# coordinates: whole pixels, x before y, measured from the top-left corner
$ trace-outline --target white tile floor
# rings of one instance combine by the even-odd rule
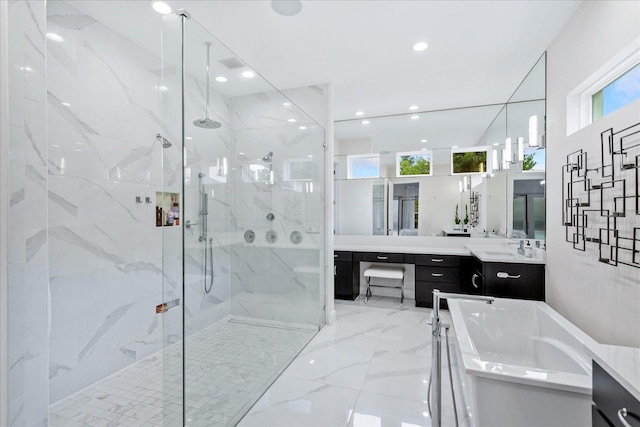
[[[185,389],[187,402],[185,416],[188,426],[233,426],[255,402],[313,336],[316,332],[309,330],[286,329],[232,321],[222,321],[191,336],[186,340]],[[182,350],[179,344],[166,350],[164,362],[161,353],[151,356],[52,406],[50,410],[49,425],[53,427],[73,427],[124,426],[129,427],[182,426]]]
[[[308,342],[313,332],[273,328],[224,321],[187,339],[186,391],[187,403],[186,413],[187,425],[196,427],[234,425],[252,404],[259,399],[239,423],[238,427],[341,427],[403,427],[432,426],[426,401],[431,354],[429,319],[431,309],[414,308],[414,301],[408,299],[401,310],[397,298],[373,297],[366,306],[362,301],[336,303],[337,323],[324,327],[264,394],[260,395],[299,350]],[[153,356],[53,406],[50,415],[50,427],[100,426],[122,426],[141,427],[181,425],[181,351],[168,353],[164,365],[164,411],[163,400],[162,357]],[[443,353],[443,426],[455,426],[445,359]],[[459,413],[460,427],[469,426],[465,414]],[[455,400],[459,401],[460,391],[457,387]]]
[[[405,301],[404,309],[400,309],[397,298],[373,297],[365,307],[362,301],[336,303],[337,324],[324,327],[241,421],[238,427],[263,427],[306,426],[329,427],[347,426],[414,427],[431,425],[427,401],[427,390],[431,361],[430,328],[427,323],[432,310],[415,308],[412,300]],[[445,354],[443,346],[443,373],[442,378],[443,426],[455,426]],[[460,426],[468,426],[468,420],[464,413],[459,413]],[[456,384],[456,401],[460,403],[460,391]],[[442,317],[446,320],[448,313],[444,312]]]

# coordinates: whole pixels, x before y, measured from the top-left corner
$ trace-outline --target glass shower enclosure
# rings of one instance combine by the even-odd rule
[[[184,11],[163,17],[162,50],[162,138],[166,139],[162,165],[163,187],[156,195],[156,225],[162,227],[163,245],[163,332],[164,425],[235,425],[315,334],[325,321],[324,248],[324,137],[324,129],[284,93],[273,87]]]

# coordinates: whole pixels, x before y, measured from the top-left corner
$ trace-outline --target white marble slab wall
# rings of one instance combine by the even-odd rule
[[[50,355],[49,360],[50,400],[52,404],[162,348],[163,318],[155,314],[155,306],[163,301],[163,285],[179,295],[180,275],[168,268],[163,259],[163,246],[175,257],[180,248],[170,249],[181,241],[172,237],[178,229],[167,231],[155,225],[155,193],[163,189],[163,147],[156,140],[156,134],[162,132],[160,59],[63,1],[47,3],[47,30],[64,38],[61,42],[49,41],[47,66],[48,164],[49,281],[51,293]],[[172,149],[180,159],[180,148],[175,144]]]
[[[47,205],[47,146],[46,123],[46,19],[45,2],[40,0],[26,1],[10,1],[8,5],[9,87],[9,114],[8,121],[10,180],[9,243],[9,404],[9,422],[11,426],[27,426],[46,425],[48,414],[48,356],[47,333],[48,314],[47,271],[48,266]]]
[[[248,244],[242,243],[231,248],[232,293],[231,314],[235,315],[294,323],[318,325],[323,322],[324,288],[323,272],[324,184],[324,131],[321,125],[310,118],[287,98],[275,92],[232,98],[231,102],[233,133],[232,163],[234,186],[231,208],[232,231],[241,235],[248,230],[255,232],[255,242]],[[308,105],[327,103],[327,99],[321,87],[297,89],[298,98],[307,100]],[[291,165],[309,172],[309,180],[291,179],[290,169]],[[259,181],[253,181],[250,177],[252,168],[264,168]],[[277,234],[277,240],[270,244],[265,233],[271,230]],[[301,243],[293,243],[292,233],[299,233]],[[271,162],[261,160],[271,152]],[[268,218],[269,214],[275,215],[273,221]]]

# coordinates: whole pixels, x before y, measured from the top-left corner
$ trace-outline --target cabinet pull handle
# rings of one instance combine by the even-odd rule
[[[475,280],[480,276],[477,273],[475,273],[472,275],[471,282],[472,284],[477,290],[478,286]]]
[[[443,273],[433,273],[432,271],[431,276],[436,277],[441,277],[445,274]]]
[[[520,275],[509,275],[509,273],[505,272],[497,272],[496,276],[501,279],[518,279],[522,276]]]
[[[431,260],[432,262],[436,262],[440,263],[438,262],[443,262],[443,259],[436,259],[432,258]]]
[[[386,260],[389,258],[386,256],[377,256],[377,259],[380,260]]]
[[[334,265],[334,276],[338,275],[337,274],[337,265]]]
[[[624,427],[632,427],[626,420],[628,413],[626,408],[623,408],[617,411],[618,418]]]
[[[337,258],[339,256],[336,254],[334,254],[334,258]]]

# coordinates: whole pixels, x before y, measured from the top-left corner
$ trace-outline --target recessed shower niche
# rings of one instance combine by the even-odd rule
[[[156,227],[175,226],[180,226],[180,207],[181,201],[179,193],[163,192],[156,192]]]

